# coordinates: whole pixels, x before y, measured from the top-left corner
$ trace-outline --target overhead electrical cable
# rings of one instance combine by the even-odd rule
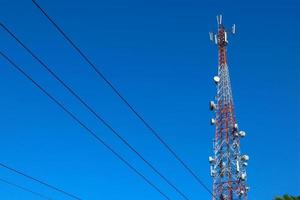
[[[157,169],[142,155],[119,133],[105,120],[85,101],[68,85],[53,71],[50,69],[49,65],[48,65],[44,62],[28,47],[10,30],[2,23],[0,21],[0,26],[11,36],[26,50],[29,54],[43,66],[45,70],[57,80],[60,84],[64,86],[64,88],[70,92],[83,106],[87,109],[103,124],[119,139],[132,151],[146,164],[159,176],[170,186],[183,198],[186,200],[190,199],[178,188],[166,177]]]
[[[39,193],[27,188],[22,186],[18,184],[16,184],[10,181],[3,179],[5,178],[0,178],[0,182],[2,182],[8,185],[12,186],[21,190],[32,194],[39,197],[40,198],[50,200],[54,200],[50,198],[45,196],[45,195]]]
[[[47,96],[56,104],[75,121],[91,135],[99,142],[102,144],[120,160],[134,172],[158,192],[166,199],[171,200],[166,194],[145,176],[140,172],[123,157],[118,153],[109,145],[103,140],[93,131],[70,111],[59,101],[49,93],[40,85],[28,74],[19,66],[11,59],[2,52],[0,50],[0,55],[6,59],[11,65],[21,73],[35,85],[43,93]],[[23,173],[17,172],[21,175]],[[48,185],[45,182],[44,185]],[[0,164],[2,167],[3,165],[4,164]],[[43,182],[37,181],[41,183]],[[56,190],[58,190],[57,187]]]
[[[70,44],[80,55],[93,69],[99,77],[101,77],[115,93],[129,108],[146,127],[159,141],[175,158],[194,178],[203,188],[213,196],[212,192],[201,179],[183,160],[160,135],[144,118],[128,101],[121,93],[113,84],[100,70],[88,57],[70,38],[63,30],[38,3],[34,0],[31,0],[34,4],[43,14],[52,24]]]
[[[72,198],[73,199],[81,200],[81,198],[75,195],[65,191],[65,190],[59,188],[39,179],[27,174],[28,173],[21,172],[21,171],[7,165],[3,163],[0,163],[0,166],[9,170],[15,173],[27,178],[36,182],[49,188],[65,195]],[[0,55],[1,55],[9,62],[13,65],[14,64],[11,60],[7,60],[10,59],[4,54],[0,51]]]

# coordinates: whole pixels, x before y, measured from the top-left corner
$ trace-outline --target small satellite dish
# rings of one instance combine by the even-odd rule
[[[240,178],[243,180],[246,180],[246,176],[247,177],[246,173],[242,173]],[[242,192],[242,191],[241,190],[241,192]]]
[[[215,162],[215,158],[214,158],[210,156],[209,157],[209,163],[214,163]]]
[[[245,137],[246,136],[246,132],[244,131],[239,131],[239,135],[242,137]]]
[[[211,125],[214,125],[216,122],[214,118],[213,117],[210,121]]]
[[[213,81],[214,79],[215,84],[218,84],[220,81],[220,77],[218,76],[214,76]]]
[[[245,192],[242,190],[239,192],[239,195],[240,197],[244,195]],[[242,176],[242,178],[241,176],[242,180],[245,180],[245,177]]]
[[[249,156],[247,155],[243,155],[241,158],[242,161],[248,161],[249,160]]]
[[[209,104],[209,108],[211,111],[216,110],[217,107],[215,103],[213,102],[215,101],[210,101]]]

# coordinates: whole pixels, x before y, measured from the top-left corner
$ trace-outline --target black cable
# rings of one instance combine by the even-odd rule
[[[1,163],[0,162],[0,166],[9,170],[13,172],[23,176],[47,187],[51,189],[61,193],[74,199],[81,200],[81,198],[73,194],[69,193],[64,190],[49,184],[50,183],[45,182],[33,177],[33,176],[26,174],[25,173],[11,167],[5,164]],[[8,57],[1,52],[0,53],[5,59],[6,59],[13,65],[14,65]]]
[[[31,0],[34,4],[45,16],[54,26],[73,47],[82,57],[94,70],[109,86],[121,99],[130,109],[142,122],[151,132],[160,142],[184,167],[195,179],[202,187],[213,196],[214,196],[210,189],[205,185],[205,184],[196,174],[179,156],[160,136],[156,130],[145,120],[125,98],[119,91],[104,75],[99,69],[82,51],[66,34],[48,14],[35,0]]]
[[[41,194],[30,189],[26,188],[22,186],[6,180],[2,178],[0,178],[0,181],[6,184],[17,188],[26,192],[30,193],[43,199],[52,200],[54,200],[50,198],[45,196],[46,195]]]
[[[28,79],[56,104],[74,120],[91,135],[99,142],[102,144],[110,151],[120,160],[131,169],[139,176],[157,191],[166,199],[171,200],[168,196],[164,193],[153,183],[135,168],[124,158],[105,142],[101,138],[97,136],[95,132],[94,132],[89,128],[70,111],[60,102],[49,93],[40,85],[29,75],[16,64],[8,57],[2,52],[0,50],[0,55],[2,55],[11,65],[21,73]],[[19,172],[20,174],[25,175],[23,174]],[[4,164],[0,164],[1,166]],[[36,181],[40,182],[37,180],[36,180]],[[58,190],[57,187],[56,190]]]
[[[117,137],[141,159],[158,175],[169,185],[177,192],[186,200],[190,199],[182,192],[167,178],[157,169],[145,158],[124,138],[106,121],[87,103],[68,85],[54,72],[50,69],[50,67],[46,64],[31,51],[18,37],[3,24],[0,21],[0,26],[22,46],[29,54],[41,64],[44,68],[48,72],[61,84],[82,104],[102,123]]]

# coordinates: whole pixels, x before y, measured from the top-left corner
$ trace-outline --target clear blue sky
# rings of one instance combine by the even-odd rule
[[[222,13],[225,25],[237,24],[237,36],[230,38],[229,55],[229,65],[237,118],[241,129],[247,131],[247,136],[242,142],[242,152],[250,155],[248,174],[250,190],[249,200],[271,200],[275,195],[287,193],[295,195],[300,193],[300,163],[299,159],[300,121],[300,63],[299,20],[300,2],[296,0],[262,1],[203,1],[185,0],[135,1],[113,0],[107,1],[85,0],[72,1],[47,0],[40,3],[91,58],[134,106],[158,130],[161,135],[210,187],[212,186],[207,157],[212,154],[212,140],[215,129],[208,124],[212,116],[207,107],[216,92],[211,78],[217,73],[217,49],[209,42],[208,31],[216,29],[215,15]],[[0,121],[0,161],[80,196],[84,199],[93,200],[105,199],[110,200],[161,200],[161,196],[132,172],[74,122],[26,79],[0,58]],[[30,0],[1,0],[0,20],[10,28],[88,102],[148,159],[189,196],[191,200],[210,200],[209,194],[195,182],[191,176],[177,163],[107,86],[63,39],[34,6]],[[0,49],[13,58],[39,82],[64,103],[101,136],[175,200],[181,198],[113,136],[103,125],[98,123],[84,108],[53,79],[19,45],[0,29]],[[1,168],[0,176],[57,199],[68,198]],[[39,199],[0,182],[0,199],[21,200]]]

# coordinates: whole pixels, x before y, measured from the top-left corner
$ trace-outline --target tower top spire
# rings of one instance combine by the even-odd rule
[[[222,15],[221,14],[216,16],[217,19],[218,27],[222,25]]]
[[[226,46],[228,43],[228,32],[226,30],[224,25],[223,24],[223,19],[222,15],[217,15],[216,18],[217,18],[217,22],[218,28],[217,33],[211,32],[209,32],[209,36],[211,41],[215,43],[217,45],[222,46]],[[235,34],[236,32],[236,26],[237,25],[233,24],[231,29],[230,34]]]

